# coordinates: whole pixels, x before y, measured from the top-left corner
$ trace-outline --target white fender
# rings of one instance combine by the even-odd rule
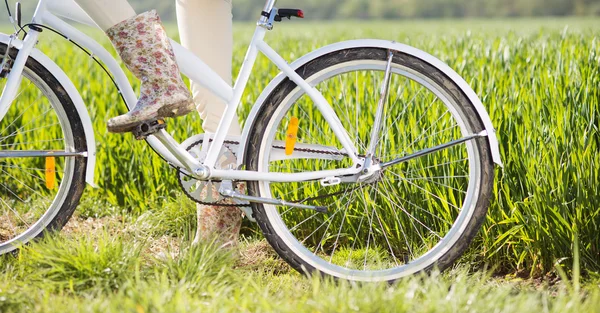
[[[494,163],[503,166],[501,159],[496,133],[488,113],[476,94],[467,83],[466,81],[447,65],[441,61],[427,53],[415,48],[399,43],[392,41],[368,39],[341,42],[329,45],[310,53],[293,62],[290,66],[296,70],[310,61],[321,56],[337,51],[346,49],[364,47],[369,47],[389,49],[401,52],[418,58],[432,65],[441,71],[453,80],[461,89],[474,105],[485,127]],[[286,78],[285,74],[281,73],[271,81],[259,97],[246,120],[242,136],[242,142],[248,142],[248,135],[260,110],[265,104],[266,99],[276,87]],[[243,164],[243,157],[246,149],[246,145],[240,145],[237,156],[243,156],[238,159],[239,165]]]
[[[87,157],[86,182],[93,187],[96,187],[94,180],[96,157],[96,145],[92,123],[87,109],[78,91],[72,82],[60,67],[40,51],[34,48],[29,56],[34,59],[52,73],[65,90],[73,102],[83,125],[85,134],[88,154]],[[0,33],[0,42],[8,45],[9,35],[3,34]],[[23,42],[17,39],[13,39],[12,46],[19,49],[22,47]]]

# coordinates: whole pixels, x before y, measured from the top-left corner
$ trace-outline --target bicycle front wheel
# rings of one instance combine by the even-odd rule
[[[0,255],[13,251],[22,245],[43,235],[45,230],[60,230],[70,218],[78,203],[85,186],[86,158],[81,154],[87,151],[86,140],[83,125],[72,101],[54,75],[33,58],[29,58],[26,63],[16,95],[7,113],[0,122]],[[0,54],[6,54],[6,44],[0,44]],[[17,50],[11,47],[11,58],[16,58]],[[0,90],[6,84],[7,79],[0,80]]]
[[[475,108],[456,83],[435,67],[413,56],[393,51],[390,86],[373,162],[381,164],[407,156],[416,156],[398,164],[387,167],[368,178],[340,177],[341,183],[332,185],[316,181],[286,183],[264,182],[249,182],[249,194],[329,208],[327,214],[266,204],[253,204],[254,214],[267,239],[283,259],[300,272],[314,272],[354,281],[391,281],[436,267],[443,270],[460,257],[479,229],[487,211],[493,180],[493,165],[486,136],[460,141],[484,130]],[[252,129],[246,155],[247,169],[263,172],[292,173],[346,168],[353,165],[324,117],[307,95],[291,81],[285,79],[267,99]],[[377,48],[357,48],[335,52],[312,60],[296,71],[327,98],[362,158],[366,156],[388,61],[388,50]],[[303,157],[294,158],[297,148],[285,158],[274,148],[290,135],[290,129],[298,144],[322,145],[337,149],[338,153],[314,151],[315,158],[305,158],[307,151],[302,151]]]

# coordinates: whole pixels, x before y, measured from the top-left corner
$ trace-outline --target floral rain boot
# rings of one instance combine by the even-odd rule
[[[215,241],[221,248],[236,248],[238,244],[238,240],[242,222],[242,211],[236,207],[232,207],[210,206],[199,204],[197,205],[198,229],[193,244],[198,244],[200,241],[207,242]]]
[[[232,205],[249,205],[237,199],[223,197],[219,193],[220,183],[215,183],[197,182],[202,186],[199,197],[205,202],[217,202],[213,205],[197,204],[197,210],[198,226],[196,235],[193,244],[197,244],[201,241],[208,242],[216,242],[221,248],[236,249],[242,222],[243,214],[241,209]],[[224,169],[235,167],[237,163],[237,158],[230,147],[222,147],[220,156],[217,162],[217,168]],[[246,182],[236,182],[235,189],[242,194],[246,193]]]
[[[218,204],[212,205],[197,204],[197,212],[198,226],[193,245],[197,244],[201,241],[208,242],[215,241],[221,248],[233,248],[237,247],[239,235],[241,227],[243,215],[242,211],[237,207],[220,206],[219,204],[223,204],[227,205],[236,204],[240,204],[238,200],[232,199],[223,199]],[[206,188],[202,193],[201,197],[216,199],[220,197],[216,186],[211,184],[211,188]],[[244,194],[246,189],[245,183],[239,183],[237,190]],[[212,193],[210,196],[208,193]]]
[[[130,132],[143,122],[168,117],[182,116],[192,112],[195,108],[190,92],[182,80],[172,47],[156,11],[152,10],[123,21],[108,29],[106,33],[129,70],[141,81],[141,87],[140,96],[134,109],[126,114],[110,119],[107,124],[108,131],[115,133]]]

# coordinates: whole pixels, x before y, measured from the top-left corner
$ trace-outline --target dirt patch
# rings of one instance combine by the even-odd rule
[[[260,240],[262,241],[253,242],[241,247],[239,252],[240,256],[235,265],[236,268],[266,272],[270,272],[274,274],[281,274],[290,272],[291,268],[285,261],[280,258],[266,240]]]
[[[10,217],[6,215],[2,215],[1,217],[0,215],[0,243],[7,241],[15,237],[15,231],[16,231],[18,232],[19,231],[14,229],[16,228],[15,223]]]
[[[10,240],[9,231],[5,229],[0,226],[0,243],[3,242]]]
[[[2,242],[6,241],[10,239],[10,230],[8,229],[8,225],[9,221],[5,220],[8,218],[4,216],[0,216],[0,242]]]
[[[162,236],[158,238],[149,238],[143,253],[151,256],[155,258],[160,260],[169,259],[173,259],[177,257],[180,252],[180,239],[168,236]]]
[[[101,233],[106,232],[112,235],[116,235],[124,232],[125,228],[121,218],[117,217],[87,218],[82,218],[78,216],[73,216],[60,232],[67,237],[77,237],[82,235],[95,237],[100,235]]]
[[[497,284],[503,285],[501,284],[509,285],[518,290],[525,290],[534,291],[547,290],[551,296],[555,296],[559,294],[561,290],[564,291],[567,287],[563,281],[561,280],[559,276],[552,273],[545,274],[547,275],[536,277],[520,278],[515,275],[508,275],[492,277],[491,282]]]
[[[136,227],[136,223],[124,222],[121,217],[83,218],[74,215],[60,233],[67,238],[75,238],[80,236],[97,237],[108,235],[111,236],[120,236],[126,240],[134,240],[143,246],[141,254],[145,257],[159,259],[174,258],[180,253],[180,239],[175,237],[168,236],[154,237],[150,237],[143,229]]]

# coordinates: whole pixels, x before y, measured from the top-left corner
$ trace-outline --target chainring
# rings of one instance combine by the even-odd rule
[[[224,197],[217,192],[221,185],[221,181],[201,181],[196,179],[181,170],[178,173],[178,179],[180,186],[188,198],[197,203],[210,206],[233,207],[246,207],[250,205],[245,202],[231,203],[231,200]],[[221,149],[219,157],[216,163],[216,167],[220,169],[228,169],[237,167],[237,158],[232,148],[239,143],[232,141],[226,141]],[[192,156],[202,162],[207,155],[203,150],[204,139],[200,134],[200,138],[188,145],[186,149]],[[235,189],[238,189],[238,182],[233,182]]]

